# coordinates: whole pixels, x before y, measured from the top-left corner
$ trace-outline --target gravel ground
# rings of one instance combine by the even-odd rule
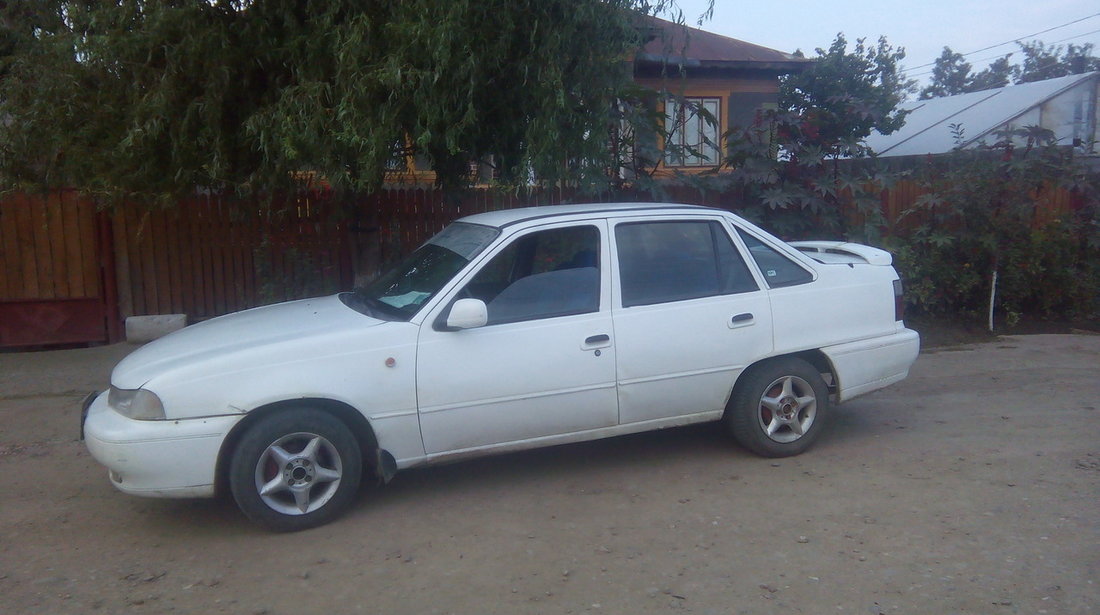
[[[813,450],[795,459],[765,460],[738,450],[716,425],[702,425],[403,472],[386,488],[365,487],[353,511],[329,526],[290,535],[268,534],[249,525],[229,501],[147,501],[117,493],[77,439],[79,401],[86,390],[105,387],[110,369],[131,346],[0,355],[0,613],[641,613],[675,611],[722,614],[789,613],[866,613],[1083,614],[1100,610],[1100,336],[1035,334],[924,352],[906,382],[835,408],[832,425]]]

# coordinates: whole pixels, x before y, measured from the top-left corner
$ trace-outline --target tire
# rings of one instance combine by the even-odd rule
[[[829,412],[828,389],[818,370],[806,361],[791,356],[775,359],[750,367],[736,385],[725,413],[725,421],[736,441],[751,452],[770,458],[798,455],[808,449],[819,436]]]
[[[332,521],[349,506],[357,494],[362,472],[362,456],[357,440],[345,424],[334,416],[316,409],[294,409],[263,417],[246,429],[232,454],[229,475],[231,491],[240,509],[252,521],[273,531],[296,531],[319,526]]]

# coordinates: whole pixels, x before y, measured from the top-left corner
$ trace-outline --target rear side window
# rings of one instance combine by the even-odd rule
[[[737,229],[747,248],[763,274],[770,288],[777,288],[802,284],[811,282],[813,278],[812,274],[774,249],[740,229]]]
[[[661,221],[618,224],[615,229],[623,307],[646,305],[759,290],[757,285],[744,261],[734,246],[722,225],[714,221]]]

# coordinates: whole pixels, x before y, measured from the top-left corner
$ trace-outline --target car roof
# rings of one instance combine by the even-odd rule
[[[635,212],[655,213],[668,212],[677,212],[686,210],[711,213],[717,212],[728,213],[723,210],[704,206],[669,203],[651,203],[634,202],[630,203],[595,203],[528,207],[486,212],[463,217],[458,221],[501,228],[515,224],[540,219],[588,214],[619,214]]]

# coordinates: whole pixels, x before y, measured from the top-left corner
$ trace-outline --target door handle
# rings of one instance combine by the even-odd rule
[[[742,313],[732,317],[729,323],[729,328],[736,328],[750,325],[754,323],[754,315],[751,313]]]
[[[603,348],[610,347],[611,343],[611,337],[607,334],[599,334],[587,337],[581,347],[582,351],[595,351],[596,356],[602,355],[599,349]]]

